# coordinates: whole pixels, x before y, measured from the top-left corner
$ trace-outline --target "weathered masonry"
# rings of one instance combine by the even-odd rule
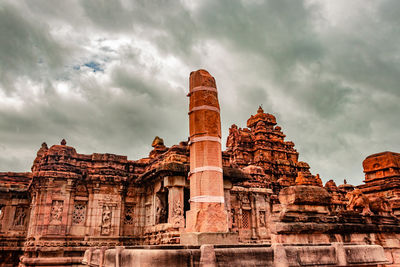
[[[384,152],[369,156],[364,160],[365,183],[356,187],[347,183],[337,186],[332,179],[323,186],[318,174],[312,174],[307,163],[301,161],[292,141],[287,141],[274,116],[265,112],[261,107],[248,119],[246,127],[230,126],[225,151],[221,151],[221,127],[217,86],[214,78],[205,70],[198,70],[190,74],[189,103],[189,138],[171,147],[165,147],[163,139],[155,137],[148,157],[137,160],[128,160],[126,156],[107,154],[80,154],[64,140],[58,145],[48,146],[44,142],[37,153],[30,173],[0,173],[0,266],[132,266],[248,266],[381,266],[400,265],[400,153]]]

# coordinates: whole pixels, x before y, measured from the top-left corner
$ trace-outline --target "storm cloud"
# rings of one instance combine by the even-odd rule
[[[188,138],[187,100],[188,78],[192,70],[206,68],[216,79],[220,98],[223,136],[226,141],[229,126],[234,123],[244,128],[247,119],[262,105],[265,111],[275,115],[288,139],[295,143],[301,159],[309,163],[313,174],[319,173],[324,181],[334,179],[340,184],[345,177],[351,183],[360,184],[363,179],[361,162],[367,155],[388,150],[400,152],[400,112],[400,2],[395,0],[363,1],[288,1],[235,0],[209,1],[173,1],[163,0],[137,1],[77,0],[60,2],[44,0],[24,1],[4,0],[0,5],[0,171],[28,171],[41,143],[56,144],[63,138],[80,153],[106,152],[127,155],[130,160],[147,156],[152,139],[158,134],[170,146]]]

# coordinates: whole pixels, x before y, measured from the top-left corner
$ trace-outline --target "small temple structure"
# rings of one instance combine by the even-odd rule
[[[293,142],[287,141],[274,116],[265,112],[261,107],[247,121],[246,127],[241,128],[234,124],[230,127],[224,152],[221,148],[221,125],[217,86],[214,78],[205,69],[191,72],[189,82],[189,138],[171,147],[166,147],[162,138],[155,137],[148,157],[132,161],[125,156],[110,154],[80,154],[63,139],[60,144],[49,147],[44,142],[38,151],[30,172],[20,173],[5,172],[0,174],[0,266],[220,266],[400,266],[400,153],[386,152],[370,155],[364,160],[365,184],[355,186],[345,183],[339,186],[331,179],[324,186],[319,174],[312,174],[308,163],[300,161]]]

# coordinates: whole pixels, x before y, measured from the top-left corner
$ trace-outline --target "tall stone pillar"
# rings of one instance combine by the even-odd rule
[[[221,141],[221,132],[220,111],[215,80],[206,70],[199,70],[190,73],[190,90],[189,94],[190,100],[189,110],[190,132],[190,209],[187,213],[186,220],[186,232],[228,232],[228,226],[227,213],[224,206],[224,192],[222,166]]]

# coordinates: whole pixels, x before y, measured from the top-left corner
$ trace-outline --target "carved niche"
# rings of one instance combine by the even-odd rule
[[[158,224],[162,223],[166,223],[168,219],[168,214],[167,205],[168,201],[167,198],[167,194],[164,192],[160,193],[157,193],[156,196],[155,210],[156,214],[155,219],[155,223]]]
[[[17,227],[24,226],[26,221],[27,213],[27,208],[24,206],[17,206],[15,212],[13,224],[13,226]]]
[[[134,223],[134,206],[126,206],[125,209],[124,224],[127,225],[133,225]]]
[[[55,224],[60,224],[62,220],[63,207],[64,201],[60,200],[53,200],[52,205],[50,217],[50,223]]]
[[[104,235],[110,235],[111,231],[111,227],[112,213],[111,209],[108,205],[104,205],[103,208],[102,215],[101,234]]]
[[[88,191],[86,186],[82,184],[78,184],[76,187],[76,195],[79,196],[86,196],[88,195]]]
[[[86,215],[86,203],[84,202],[77,202],[75,203],[74,204],[74,209],[72,215],[72,224],[75,225],[82,225],[85,223]]]
[[[238,195],[239,203],[240,201],[241,213],[241,219],[240,228],[245,229],[250,229],[251,227],[251,202],[248,194],[246,193],[242,193]]]

